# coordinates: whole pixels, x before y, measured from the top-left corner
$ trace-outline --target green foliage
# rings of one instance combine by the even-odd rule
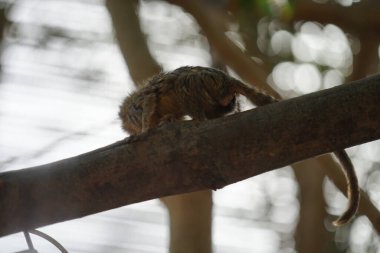
[[[294,0],[287,0],[280,4],[277,2],[273,0],[239,0],[239,7],[247,11],[247,10],[251,10],[255,13],[256,13],[260,16],[268,16],[276,18],[285,19],[289,19],[293,16],[294,10]]]

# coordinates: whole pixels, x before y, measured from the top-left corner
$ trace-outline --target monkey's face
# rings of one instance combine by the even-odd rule
[[[225,115],[234,111],[238,103],[235,94],[233,97],[229,97],[228,101],[226,100],[223,101],[223,103],[220,103],[215,105],[211,108],[206,108],[209,109],[205,111],[206,113],[206,117],[210,119],[215,118],[217,118]]]

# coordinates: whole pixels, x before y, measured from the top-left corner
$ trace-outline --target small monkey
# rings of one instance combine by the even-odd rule
[[[125,131],[131,134],[139,134],[157,126],[162,123],[181,120],[187,115],[193,119],[199,121],[221,117],[227,114],[235,111],[239,111],[239,105],[236,96],[240,94],[246,97],[255,105],[260,106],[280,101],[252,87],[249,87],[240,81],[216,69],[204,67],[195,67],[185,66],[177,69],[171,72],[161,73],[155,76],[146,83],[142,88],[127,96],[120,107],[119,116],[122,121],[122,126]],[[359,189],[356,175],[351,162],[345,151],[336,151],[335,154],[342,165],[342,169],[345,175],[348,186],[347,190],[349,202],[348,208],[343,215],[333,222],[334,225],[339,226],[348,222],[357,212],[359,200]]]
[[[158,74],[148,81],[148,83],[139,90],[131,94],[125,99],[120,107],[119,115],[122,121],[122,128],[131,134],[138,134],[156,126],[161,123],[170,121],[181,120],[186,115],[190,116],[193,120],[203,120],[217,118],[234,111],[238,106],[236,99],[236,94],[241,94],[247,97],[256,105],[263,105],[276,102],[276,99],[247,86],[235,79],[216,69],[203,67],[181,67],[171,72]]]

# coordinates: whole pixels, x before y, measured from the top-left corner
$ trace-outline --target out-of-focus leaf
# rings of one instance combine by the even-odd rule
[[[281,15],[280,15],[282,19],[288,20],[292,18],[294,14],[294,10],[295,2],[294,0],[288,0],[281,8]]]
[[[272,10],[270,3],[270,1],[268,0],[258,0],[254,2],[256,3],[256,5],[262,14],[263,13],[264,15],[268,15],[272,16],[273,15]]]
[[[254,10],[256,14],[257,13],[258,13],[263,16],[269,16],[287,20],[291,19],[293,15],[294,11],[294,0],[290,0],[279,3],[278,1],[270,0],[239,0],[239,5],[241,9],[248,10]]]

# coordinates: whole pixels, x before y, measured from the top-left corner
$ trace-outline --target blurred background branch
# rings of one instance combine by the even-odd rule
[[[147,41],[144,34],[142,33],[138,16],[136,10],[138,3],[136,0],[129,1],[111,0],[107,0],[106,5],[110,14],[115,33],[117,39],[123,56],[132,79],[136,85],[142,85],[144,81],[154,75],[159,73],[161,69],[156,61],[149,52]]]

